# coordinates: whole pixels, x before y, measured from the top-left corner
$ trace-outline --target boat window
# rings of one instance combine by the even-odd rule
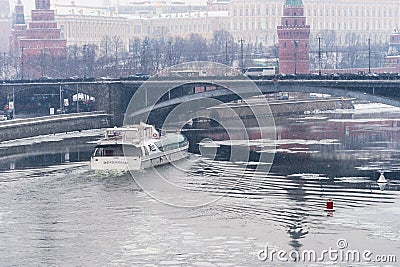
[[[168,139],[155,142],[155,144],[158,148],[160,151],[164,152],[166,151],[175,149],[186,146],[188,143],[187,139],[183,136],[178,135],[176,136],[170,136]]]
[[[101,145],[96,147],[94,154],[95,157],[103,157],[120,156],[124,156],[122,145]]]
[[[114,152],[113,149],[104,149],[104,155],[107,156],[113,156],[114,153],[112,152]]]

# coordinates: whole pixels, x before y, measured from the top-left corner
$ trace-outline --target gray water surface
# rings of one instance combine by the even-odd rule
[[[302,116],[286,120],[279,125],[278,151],[270,174],[244,164],[206,158],[192,153],[187,160],[134,174],[90,171],[88,162],[93,144],[88,137],[83,143],[58,140],[54,150],[48,144],[48,137],[32,151],[2,157],[0,176],[0,266],[294,266],[398,266],[400,258],[400,181],[398,173],[400,165],[399,115],[396,110],[373,114],[360,113],[349,117],[329,114]],[[259,260],[260,252],[266,249],[292,251],[338,249],[338,239],[344,239],[347,244],[345,250],[373,251],[373,255],[397,255],[397,263],[391,263],[334,261],[327,258],[322,262],[284,262],[277,259]],[[180,192],[170,191],[158,181],[160,174],[171,184],[184,190]],[[380,170],[385,170],[389,181],[383,188],[376,183]],[[328,213],[324,211],[327,198],[334,199],[335,212]],[[202,204],[188,208],[176,207],[169,204]],[[27,144],[32,147],[31,141],[25,140]],[[145,186],[145,191],[137,184]]]

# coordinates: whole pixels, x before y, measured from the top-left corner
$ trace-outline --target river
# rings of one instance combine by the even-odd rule
[[[277,132],[277,151],[270,172],[264,172],[259,163],[228,162],[222,159],[214,160],[192,153],[187,160],[134,174],[134,179],[130,174],[114,172],[94,172],[89,170],[89,159],[96,140],[101,132],[97,130],[77,133],[60,134],[0,143],[0,266],[241,266],[294,266],[292,258],[306,251],[315,251],[322,259],[298,259],[295,266],[319,266],[323,264],[345,266],[383,266],[378,260],[392,261],[395,255],[397,262],[388,263],[384,266],[399,266],[400,256],[400,109],[376,104],[357,104],[355,110],[340,110],[325,113],[276,118]],[[168,183],[185,190],[170,191],[163,184],[160,175],[168,178]],[[360,252],[361,259],[348,259],[344,256],[349,250]],[[326,200],[333,199],[335,211],[325,212]],[[389,183],[379,185],[376,181],[382,170]],[[338,250],[338,255],[322,254],[323,250]]]

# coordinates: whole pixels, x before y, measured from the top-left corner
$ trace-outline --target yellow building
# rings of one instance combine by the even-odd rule
[[[191,34],[198,34],[210,40],[213,36],[213,32],[218,30],[225,29],[225,30],[229,29],[229,11],[199,11],[197,12],[162,14],[152,17],[130,16],[129,19],[131,33],[129,34],[133,38],[145,38],[143,37],[157,38],[162,36],[167,37],[178,36],[183,37],[187,37]]]
[[[120,36],[127,48],[130,39],[150,37],[154,38],[162,36],[168,37],[177,36],[186,37],[193,33],[198,34],[211,40],[214,31],[222,29],[231,32],[236,40],[243,39],[247,43],[262,43],[266,45],[277,45],[277,28],[280,24],[284,0],[231,0],[231,3],[224,3],[224,10],[213,9],[213,1],[208,2],[208,11],[198,11],[175,13],[136,14],[128,15],[117,14],[105,8],[75,6],[73,1],[70,5],[55,5],[56,19],[63,34],[62,38],[67,39],[68,45],[75,44],[79,46],[92,43],[99,44],[104,37]],[[339,0],[335,1],[327,0],[303,0],[307,22],[311,27],[311,41],[315,45],[317,36],[322,37],[324,44],[336,45],[361,44],[366,43],[369,37],[372,43],[387,42],[390,35],[395,28],[400,28],[400,2],[396,0]]]
[[[88,44],[94,44],[99,45],[104,38],[107,37],[112,38],[116,36],[121,38],[125,47],[127,48],[129,43],[130,26],[127,18],[119,16],[105,8],[82,6],[75,6],[74,1],[69,5],[54,5],[52,8],[56,11],[55,18],[61,31],[62,37],[67,40],[67,45],[76,45],[80,46]]]
[[[338,0],[334,1],[328,0],[304,0],[305,14],[307,18],[307,22],[311,27],[311,34],[315,37],[325,31],[335,31],[334,35],[330,35],[334,40],[337,45],[344,45],[356,41],[361,43],[366,42],[369,37],[372,42],[386,42],[394,28],[400,27],[400,2],[397,0]],[[280,23],[283,7],[284,0],[231,0],[230,16],[231,18],[231,31],[236,38],[242,38],[248,42],[255,43],[262,42],[268,45],[272,45],[277,43],[277,35],[276,31],[277,27]]]

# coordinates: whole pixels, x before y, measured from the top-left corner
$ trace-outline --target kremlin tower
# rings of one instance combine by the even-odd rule
[[[27,27],[24,16],[24,9],[21,0],[19,0],[15,7],[13,28],[11,33],[10,42],[10,49],[13,55],[19,58],[22,74],[23,77],[23,67],[24,61],[34,64],[34,59],[42,58],[42,61],[52,61],[65,54],[66,40],[61,39],[61,29],[58,28],[55,19],[55,11],[50,9],[50,0],[35,0],[35,10],[31,10],[31,21]],[[33,76],[38,76],[38,73],[33,73]]]
[[[279,72],[285,74],[309,74],[310,70],[309,57],[309,44],[310,26],[306,24],[306,18],[304,14],[304,6],[301,0],[286,0],[283,9],[283,15],[281,19],[281,26],[277,27],[278,38],[279,42]]]

